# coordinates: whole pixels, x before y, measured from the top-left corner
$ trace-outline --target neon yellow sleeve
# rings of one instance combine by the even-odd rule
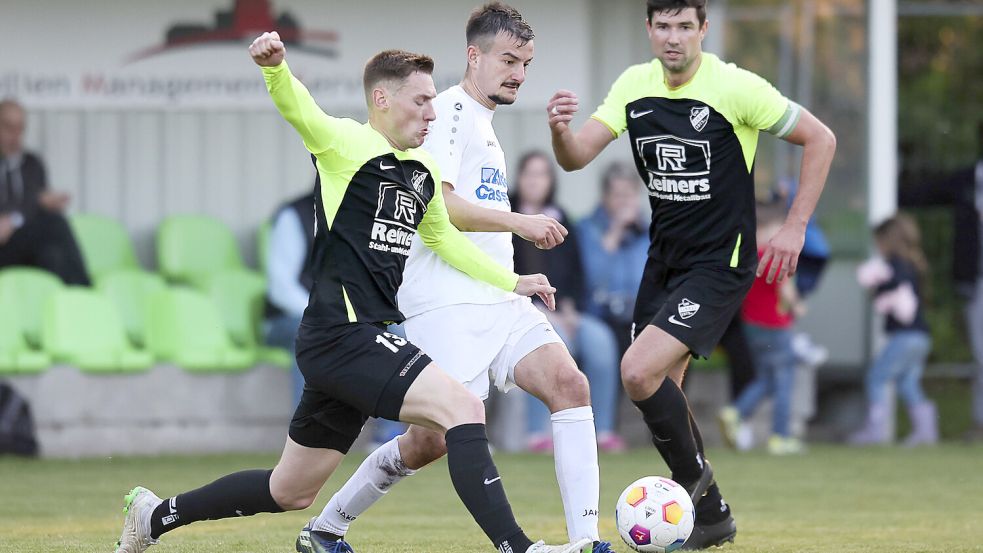
[[[623,72],[613,84],[604,101],[590,117],[607,126],[614,136],[618,137],[627,130],[626,107],[628,103],[640,97],[638,92],[640,85],[640,76],[645,66],[631,66]]]
[[[428,205],[428,209],[418,228],[418,233],[423,243],[453,267],[473,278],[509,292],[514,291],[519,276],[508,270],[493,260],[451,224],[443,199],[440,181],[435,173],[435,193]]]
[[[766,131],[776,134],[784,128],[791,118],[797,123],[798,110],[790,109],[793,104],[786,98],[770,83],[765,79],[752,72],[730,65],[731,73],[728,77],[729,88],[735,96],[737,106],[736,113],[741,123],[753,129]]]
[[[292,75],[286,62],[284,61],[275,67],[262,67],[264,78],[271,97],[279,112],[300,134],[307,149],[314,154],[319,154],[333,147],[335,141],[345,135],[341,131],[341,119],[329,116],[321,110],[304,85]]]

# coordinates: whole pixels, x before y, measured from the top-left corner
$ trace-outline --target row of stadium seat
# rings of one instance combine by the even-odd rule
[[[264,276],[245,268],[231,231],[216,220],[198,216],[169,217],[161,226],[157,237],[160,274],[141,269],[128,234],[118,222],[104,217],[83,215],[72,217],[72,225],[96,287],[66,287],[54,276],[38,269],[15,267],[0,271],[0,373],[27,373],[41,371],[53,363],[68,363],[86,371],[140,371],[159,361],[173,363],[189,370],[240,370],[261,362],[287,367],[290,361],[287,351],[262,346],[258,335],[266,284]],[[260,259],[265,259],[267,227],[260,230]]]
[[[159,227],[156,238],[158,270],[168,281],[203,288],[207,287],[211,274],[226,270],[246,270],[233,233],[220,221],[211,217],[196,215],[174,215],[166,218]],[[124,227],[114,219],[96,215],[84,214],[71,217],[72,227],[81,249],[90,275],[95,279],[106,273],[124,269],[141,269],[131,239]],[[270,226],[268,222],[260,226],[257,243],[260,269],[264,271],[267,254]]]

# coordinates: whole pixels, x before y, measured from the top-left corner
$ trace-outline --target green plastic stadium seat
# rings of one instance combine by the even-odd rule
[[[175,282],[189,284],[201,289],[206,287],[210,274],[223,270],[244,268],[243,262],[235,239],[230,229],[214,218],[192,215],[169,216],[159,227],[157,237],[158,270],[167,278]]]
[[[129,345],[121,320],[111,300],[97,291],[79,287],[70,287],[52,294],[47,303],[43,325],[42,340],[46,350],[57,361],[74,365],[85,371],[99,372],[136,371],[148,368],[154,361],[148,352],[136,350]]]
[[[50,356],[42,352],[30,349],[24,337],[17,319],[17,311],[14,305],[0,302],[0,355],[0,375],[41,372],[51,364]]]
[[[86,266],[90,274],[94,279],[110,271],[125,269],[138,269],[139,265],[130,236],[122,225],[114,219],[97,215],[82,214],[71,217],[71,226],[81,249]]]
[[[157,292],[165,289],[166,285],[162,277],[156,274],[140,270],[126,269],[106,273],[96,279],[96,288],[113,302],[121,318],[127,337],[132,344],[141,348],[145,347],[146,326],[150,316],[150,299]]]
[[[43,312],[49,296],[65,287],[58,277],[46,271],[27,267],[10,267],[0,271],[0,304],[13,306],[17,313],[16,320],[28,344],[33,348],[41,349],[41,335]]]
[[[260,327],[266,290],[266,279],[257,273],[249,270],[231,270],[212,274],[209,280],[207,292],[219,310],[229,336],[237,347],[255,350],[257,360],[281,367],[289,367],[291,363],[290,354],[286,350],[264,346],[260,337]]]
[[[288,369],[292,368],[293,358],[291,354],[288,350],[282,348],[267,346],[262,346],[257,350],[258,361],[281,368]]]
[[[272,223],[267,220],[260,225],[257,231],[257,265],[261,273],[266,274],[269,255],[270,242],[272,230]]]
[[[240,370],[250,367],[256,360],[256,350],[236,347],[225,329],[219,310],[209,297],[198,291],[186,288],[172,288],[153,293],[146,335],[148,349],[160,359],[168,360],[188,370],[218,371]]]
[[[209,276],[206,291],[218,307],[227,332],[235,344],[241,347],[255,347],[259,342],[259,325],[262,314],[266,289],[266,279],[254,271],[242,270],[228,270],[215,273]]]

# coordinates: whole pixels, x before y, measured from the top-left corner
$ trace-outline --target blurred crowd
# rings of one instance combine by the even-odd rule
[[[532,150],[520,158],[509,198],[514,212],[552,216],[570,231],[563,245],[546,250],[514,237],[516,272],[545,274],[558,289],[557,310],[546,314],[589,380],[599,448],[616,453],[628,445],[619,433],[620,359],[630,343],[631,322],[638,285],[647,256],[649,215],[641,181],[634,166],[615,161],[602,172],[599,204],[583,218],[574,222],[557,202],[558,174],[552,154]],[[730,373],[730,402],[717,413],[725,442],[742,451],[756,446],[748,421],[766,398],[772,400],[772,419],[765,449],[775,455],[805,452],[803,420],[796,421],[796,377],[818,369],[829,357],[827,349],[796,329],[796,320],[805,314],[810,295],[818,288],[831,251],[815,221],[809,226],[795,279],[770,285],[758,278],[720,345]],[[927,280],[927,264],[915,219],[901,212],[873,229],[874,256],[858,268],[858,285],[870,290],[874,311],[883,317],[884,344],[863,377],[866,413],[845,441],[858,446],[893,442],[894,389],[907,409],[912,431],[902,440],[908,446],[935,444],[939,440],[938,411],[921,387],[925,364],[932,347],[925,305],[931,293]],[[41,156],[24,149],[25,110],[13,100],[0,101],[0,267],[33,266],[52,272],[68,285],[91,285],[82,256],[65,214],[71,198],[50,188]],[[313,195],[307,193],[282,205],[272,216],[266,275],[268,284],[263,330],[266,343],[291,350],[312,282],[307,262],[313,213]],[[967,322],[974,355],[973,424],[967,438],[983,441],[983,256],[980,251],[983,207],[983,152],[979,163],[933,189],[933,202],[946,201],[956,210],[958,280],[966,300]],[[758,248],[762,248],[781,225],[795,191],[794,183],[782,183],[758,208]],[[541,453],[552,450],[546,407],[530,398],[522,414],[526,449]],[[399,430],[385,423],[378,427],[380,441]],[[294,376],[297,397],[304,383],[295,367]]]

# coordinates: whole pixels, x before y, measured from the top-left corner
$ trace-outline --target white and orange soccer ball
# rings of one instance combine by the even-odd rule
[[[641,478],[627,487],[621,495],[616,506],[616,522],[619,533],[624,541],[631,549],[641,552],[666,553],[680,549],[693,531],[695,516],[694,507],[687,491],[675,481],[663,477],[651,476]]]

